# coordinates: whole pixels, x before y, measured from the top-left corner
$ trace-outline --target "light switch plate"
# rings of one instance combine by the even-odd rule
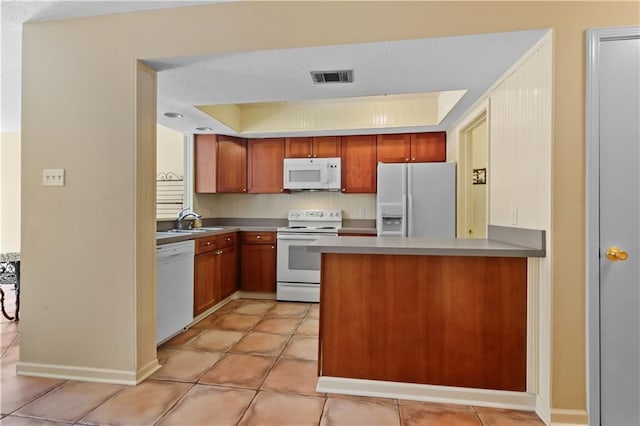
[[[65,169],[43,169],[43,186],[64,186]]]
[[[511,224],[513,225],[517,225],[518,219],[518,209],[514,207],[515,208],[511,208]]]

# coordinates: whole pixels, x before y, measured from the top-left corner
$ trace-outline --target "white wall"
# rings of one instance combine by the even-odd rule
[[[20,161],[21,153],[21,142],[20,133],[13,132],[9,133],[1,133],[0,138],[0,253],[20,252],[20,234],[21,180],[20,176],[21,170],[21,165]]]

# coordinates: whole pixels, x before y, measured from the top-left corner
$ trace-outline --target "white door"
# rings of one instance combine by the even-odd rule
[[[594,55],[596,61],[594,79],[598,87],[597,93],[593,93],[597,110],[598,129],[594,139],[599,140],[599,212],[599,254],[600,346],[600,390],[599,423],[606,426],[621,425],[640,425],[640,178],[640,27],[624,37],[601,32]],[[592,417],[592,424],[597,424],[597,415]]]

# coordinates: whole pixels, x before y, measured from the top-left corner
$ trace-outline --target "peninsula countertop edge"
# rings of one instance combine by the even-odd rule
[[[488,239],[465,239],[418,237],[394,237],[390,236],[378,237],[358,236],[340,237],[329,236],[319,238],[306,248],[310,251],[325,253],[397,255],[463,256],[508,257],[546,257],[545,230],[540,230],[495,226],[489,225]]]

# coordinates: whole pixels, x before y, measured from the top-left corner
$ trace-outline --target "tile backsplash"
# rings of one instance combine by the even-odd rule
[[[194,194],[194,208],[205,217],[213,218],[218,217],[259,218],[286,218],[289,209],[342,209],[344,219],[375,219],[375,212],[376,198],[375,194],[343,194],[339,192],[296,192],[289,194]]]

